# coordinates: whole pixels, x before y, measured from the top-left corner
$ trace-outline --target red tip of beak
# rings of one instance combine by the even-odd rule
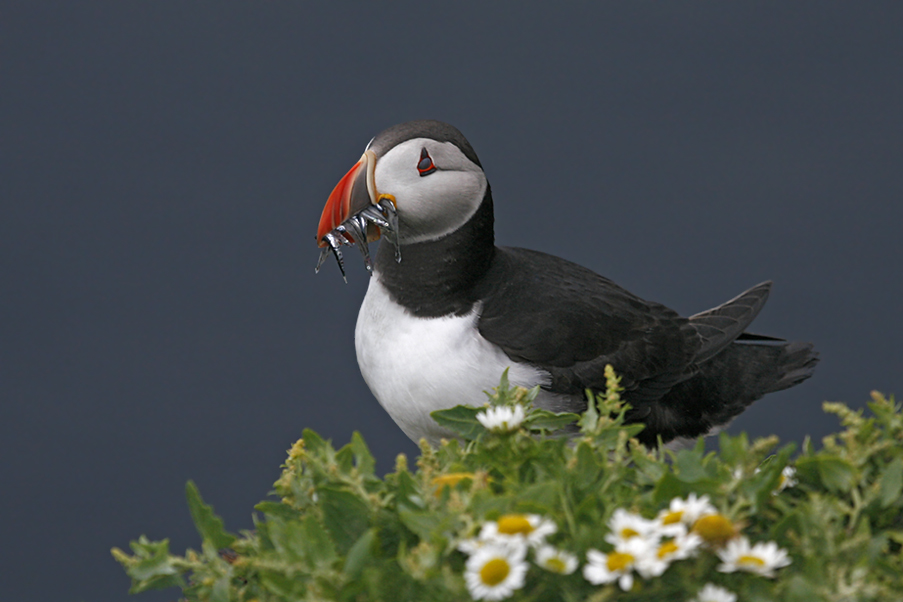
[[[362,165],[362,161],[358,161],[342,178],[334,188],[327,201],[320,218],[317,234],[318,247],[324,247],[328,244],[324,241],[324,236],[343,222],[349,216],[351,195],[355,179]],[[350,238],[347,233],[345,236]]]

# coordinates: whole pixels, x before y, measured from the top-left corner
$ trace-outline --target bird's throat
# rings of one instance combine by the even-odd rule
[[[436,317],[446,315],[462,315],[469,312],[478,298],[474,289],[487,272],[494,255],[493,208],[489,185],[479,208],[465,225],[440,239],[401,246],[402,262],[396,262],[394,250],[391,246],[381,243],[377,252],[374,268],[377,276],[395,301],[419,317]]]

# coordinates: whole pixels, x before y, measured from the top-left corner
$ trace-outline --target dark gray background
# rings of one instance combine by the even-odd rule
[[[327,195],[377,131],[403,120],[434,117],[457,125],[476,147],[493,187],[499,244],[531,247],[567,257],[606,275],[636,293],[688,314],[704,310],[767,278],[776,281],[772,297],[755,325],[755,331],[815,342],[823,357],[815,377],[798,388],[766,398],[735,422],[731,430],[797,441],[830,433],[836,422],[820,412],[822,399],[863,403],[871,389],[901,392],[901,257],[903,126],[903,4],[896,2],[645,2],[532,6],[528,3],[341,5],[319,8],[300,2],[116,2],[4,2],[0,8],[0,417],[3,600],[124,600],[129,582],[107,551],[140,535],[171,538],[174,551],[199,545],[182,495],[186,479],[194,479],[232,529],[250,528],[252,505],[267,495],[286,450],[307,426],[343,445],[355,428],[364,434],[386,472],[397,453],[416,451],[369,394],[355,363],[352,329],[368,276],[353,254],[346,287],[332,263],[316,278],[314,232]],[[149,601],[176,598],[169,592],[142,596]]]

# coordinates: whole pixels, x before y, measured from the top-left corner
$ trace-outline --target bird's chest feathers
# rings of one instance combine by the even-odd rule
[[[459,404],[480,405],[488,399],[483,392],[497,385],[503,369],[510,368],[509,377],[512,383],[530,387],[545,381],[547,376],[537,368],[514,362],[497,347],[484,339],[477,330],[479,303],[467,315],[432,318],[416,317],[394,301],[375,275],[360,310],[355,332],[355,343],[358,362],[364,379],[377,399],[408,436],[416,440],[424,436],[433,442],[449,434],[438,426],[428,414],[435,410],[449,408]]]

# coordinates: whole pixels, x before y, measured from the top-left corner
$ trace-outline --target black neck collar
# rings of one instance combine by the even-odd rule
[[[452,314],[461,315],[468,313],[476,301],[475,286],[486,273],[494,255],[493,209],[491,193],[488,185],[479,209],[461,228],[440,239],[401,246],[402,262],[395,262],[393,246],[382,241],[377,251],[374,269],[377,276],[395,301],[419,317],[438,317]]]

